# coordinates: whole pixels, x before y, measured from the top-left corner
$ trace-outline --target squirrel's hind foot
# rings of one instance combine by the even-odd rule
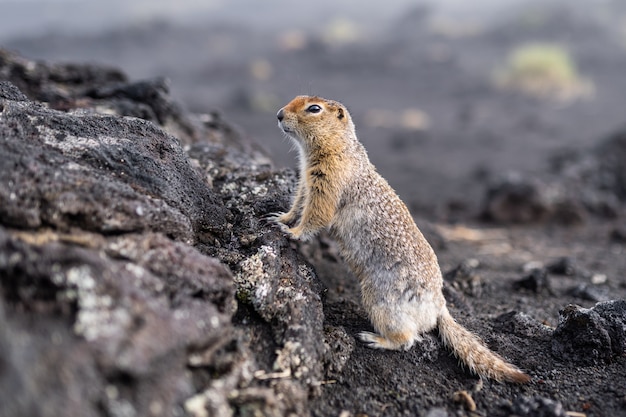
[[[408,350],[412,347],[414,342],[416,339],[412,333],[408,332],[403,332],[391,333],[384,337],[374,333],[364,331],[359,333],[360,339],[367,344],[368,347],[377,349],[400,350]]]

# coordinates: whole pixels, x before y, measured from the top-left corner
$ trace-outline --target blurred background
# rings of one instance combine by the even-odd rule
[[[135,0],[0,0],[0,45],[33,59],[57,62],[93,62],[121,68],[133,79],[168,77],[172,94],[189,110],[202,113],[216,110],[272,155],[278,167],[296,165],[291,146],[276,127],[275,112],[297,94],[314,94],[342,101],[351,110],[360,137],[374,163],[415,212],[430,217],[450,219],[476,210],[488,181],[505,172],[519,172],[542,176],[551,176],[551,161],[559,154],[586,149],[626,123],[626,2],[622,0],[440,0],[424,1],[390,0],[365,4],[361,1],[215,0]]]

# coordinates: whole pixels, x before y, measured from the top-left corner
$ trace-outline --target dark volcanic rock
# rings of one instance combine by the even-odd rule
[[[542,397],[535,397],[519,396],[510,408],[512,415],[520,417],[565,417],[568,415],[560,402]]]
[[[529,274],[514,283],[514,288],[519,289],[524,289],[529,290],[535,293],[540,293],[545,292],[549,294],[553,294],[551,284],[548,275],[547,270],[542,268],[535,268],[529,272]]]
[[[219,191],[225,205],[233,214],[232,238],[225,247],[210,247],[204,244],[200,245],[203,250],[226,261],[235,273],[238,300],[269,324],[276,343],[268,345],[266,341],[251,345],[251,350],[261,357],[270,349],[276,353],[275,357],[266,359],[261,365],[269,376],[278,373],[289,375],[313,388],[319,385],[327,353],[324,337],[322,301],[320,295],[323,289],[313,269],[282,235],[277,227],[269,225],[262,219],[269,213],[288,209],[289,197],[295,185],[295,178],[291,171],[275,172],[270,170],[266,160],[252,159],[236,149],[204,143],[191,146],[189,155],[212,181],[214,188]],[[308,413],[302,408],[304,402],[295,397],[281,403],[285,410],[293,410],[299,415]],[[252,312],[242,308],[237,319],[244,323],[252,320]]]
[[[28,101],[28,97],[21,92],[16,86],[11,83],[7,81],[0,81],[0,97],[7,100],[18,101]],[[1,107],[0,110],[4,110]]]
[[[603,286],[586,283],[582,283],[572,288],[568,291],[572,296],[591,301],[595,302],[606,301],[611,300],[609,289]]]
[[[278,229],[261,220],[268,213],[286,209],[295,178],[291,171],[276,172],[263,154],[242,140],[217,114],[199,116],[186,113],[169,98],[164,80],[128,83],[120,72],[97,67],[35,63],[0,50],[0,100],[0,350],[0,415],[82,416],[261,415],[273,416],[306,415],[309,396],[318,390],[326,369],[338,372],[350,356],[349,337],[340,330],[324,333],[321,287],[312,268]],[[340,347],[333,340],[341,336],[346,339]]]
[[[465,294],[474,297],[480,297],[483,291],[483,282],[477,270],[479,263],[476,259],[469,259],[461,263],[455,268],[445,273],[443,277],[454,289],[461,291]]]
[[[547,265],[546,268],[548,272],[559,275],[574,276],[589,277],[590,274],[579,266],[574,259],[567,257],[563,257]]]
[[[606,138],[593,148],[557,155],[552,160],[555,177],[553,181],[541,181],[537,178],[518,174],[504,175],[488,186],[483,205],[482,214],[485,219],[500,223],[527,223],[550,222],[571,225],[583,222],[590,214],[600,218],[609,219],[618,218],[625,213],[626,188],[626,128],[622,128]]]
[[[107,68],[100,65],[80,64],[51,64],[28,60],[10,52],[0,49],[0,80],[8,81],[16,86],[32,100],[46,102],[49,108],[66,111],[73,109],[81,109],[85,111],[136,117],[154,122],[185,143],[191,143],[201,139],[218,140],[220,136],[228,136],[233,140],[232,127],[220,122],[219,116],[215,114],[198,116],[185,112],[182,107],[169,96],[168,81],[162,78],[133,82],[129,82],[125,74],[115,68]]]
[[[575,200],[569,197],[561,187],[555,184],[550,185],[537,180],[516,175],[507,175],[491,184],[487,191],[483,209],[483,217],[488,220],[499,223],[536,223],[550,221],[565,224],[575,224],[584,221],[586,214],[583,207]]]
[[[212,239],[226,232],[224,228],[228,214],[216,197],[187,159],[177,139],[165,133],[153,124],[142,120],[80,112],[68,113],[51,110],[32,102],[3,100],[3,108],[0,119],[0,151],[4,157],[0,160],[0,211],[4,224],[16,227],[34,227],[49,226],[66,230],[71,227],[111,234],[152,230],[183,240]]]
[[[34,100],[53,103],[66,100],[73,96],[80,95],[83,90],[95,86],[126,81],[126,76],[117,68],[107,68],[101,65],[79,64],[70,63],[66,64],[51,64],[32,61],[0,48],[0,79],[11,82],[29,97]]]
[[[610,239],[614,242],[622,244],[626,244],[626,227],[620,226],[615,228],[610,232]]]
[[[552,333],[552,329],[539,322],[526,314],[514,311],[503,314],[496,318],[495,323],[495,328],[500,330],[505,331],[522,336],[539,340],[549,339]]]
[[[193,123],[185,114],[179,104],[170,99],[168,81],[162,77],[152,80],[124,83],[119,83],[97,87],[85,91],[85,96],[98,100],[98,106],[107,107],[121,115],[139,117],[159,124],[165,127],[170,126],[173,121],[181,128],[175,133],[182,133],[196,139],[196,134]]]
[[[231,301],[234,290],[232,278],[228,270],[216,261],[201,255],[191,248],[156,235],[147,238],[113,242],[113,246],[128,246],[139,252],[158,245],[161,259],[177,254],[179,276],[183,282],[194,282],[195,292],[176,291],[176,303],[170,294],[173,286],[167,270],[154,265],[147,268],[127,260],[116,260],[94,250],[56,241],[52,233],[23,234],[18,239],[0,228],[0,279],[5,305],[6,330],[2,334],[3,355],[19,372],[4,373],[0,381],[2,395],[10,395],[0,401],[0,415],[25,415],[44,398],[45,410],[41,415],[67,415],[67,407],[76,415],[99,415],[101,405],[112,412],[118,407],[127,407],[140,415],[149,415],[154,408],[161,410],[153,415],[169,415],[175,406],[194,392],[185,368],[188,350],[215,348],[227,341],[233,306]],[[13,401],[12,390],[20,401]]]
[[[560,311],[559,324],[553,333],[552,348],[552,353],[559,359],[583,365],[592,365],[604,362],[609,362],[626,353],[626,301],[622,300],[597,303],[593,308],[587,309],[574,305],[570,305]]]
[[[485,217],[490,220],[500,222],[522,223],[545,220],[548,216],[550,209],[550,204],[544,192],[542,187],[539,183],[527,181],[520,177],[516,176],[511,176],[491,185],[487,192],[484,213]]]
[[[70,330],[64,320],[55,317],[5,312],[5,303],[0,299],[0,416],[47,416],[64,415],[74,417],[100,415],[96,405],[103,400],[104,380],[98,371],[94,357],[86,342],[81,342]]]
[[[609,136],[594,152],[598,165],[597,171],[594,176],[598,187],[601,189],[609,190],[615,194],[622,202],[626,201],[626,164],[623,162],[626,161],[626,127]]]

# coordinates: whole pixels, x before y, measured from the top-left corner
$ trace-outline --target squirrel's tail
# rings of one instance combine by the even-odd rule
[[[503,358],[486,347],[480,339],[474,334],[456,322],[444,305],[444,309],[438,319],[438,329],[444,344],[449,347],[458,358],[469,367],[470,370],[478,375],[490,378],[500,382],[505,381],[519,383],[525,383],[529,382],[531,378],[515,366],[506,362]]]

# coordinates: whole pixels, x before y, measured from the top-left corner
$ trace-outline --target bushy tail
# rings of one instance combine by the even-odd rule
[[[438,329],[444,344],[449,347],[458,358],[468,366],[471,371],[481,376],[487,377],[499,381],[505,381],[519,383],[526,383],[530,381],[530,377],[513,365],[506,362],[503,358],[486,347],[482,341],[474,334],[457,323],[450,314],[447,308],[445,307],[438,320]]]

